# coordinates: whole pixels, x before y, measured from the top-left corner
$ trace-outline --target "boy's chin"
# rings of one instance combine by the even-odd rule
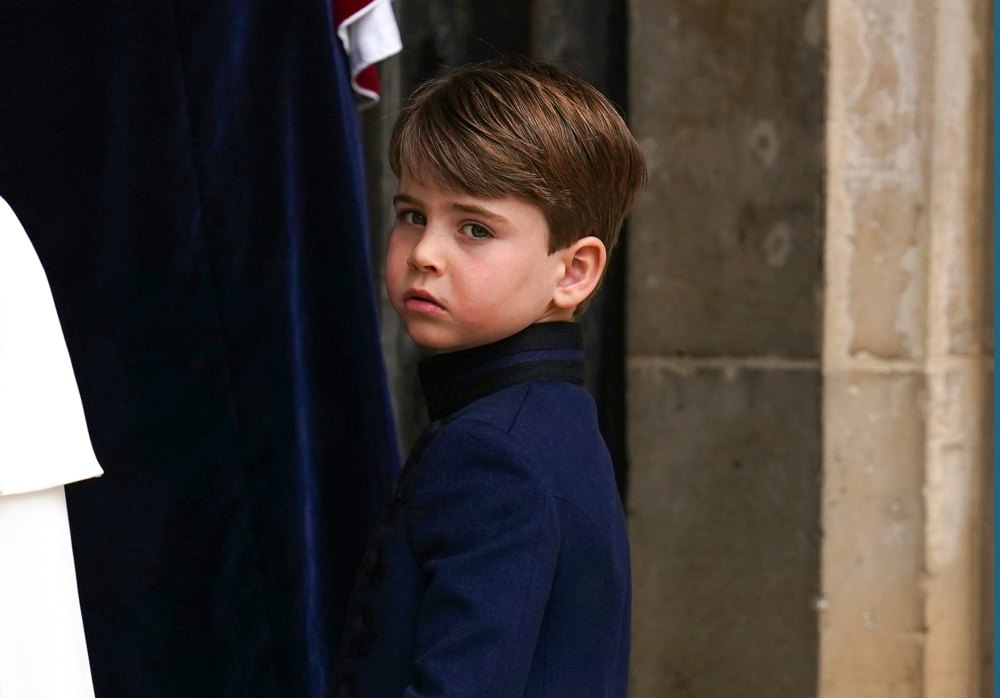
[[[427,328],[407,326],[407,332],[410,338],[416,345],[425,350],[435,352],[444,352],[455,351],[464,347],[459,345],[454,339],[446,336],[439,332],[428,331]]]
[[[479,345],[476,344],[468,344],[446,343],[419,341],[414,339],[411,334],[411,339],[423,350],[434,353],[449,353],[471,348]]]
[[[426,351],[440,353],[448,353],[471,348],[489,343],[489,341],[477,341],[473,338],[458,338],[432,328],[407,326],[407,333],[413,342]]]

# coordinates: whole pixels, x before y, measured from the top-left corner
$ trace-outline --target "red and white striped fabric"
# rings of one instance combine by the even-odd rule
[[[352,86],[356,94],[369,105],[379,102],[380,97],[380,85],[375,64],[399,52],[403,47],[390,0],[332,0],[333,15],[336,32],[348,55],[349,59]]]

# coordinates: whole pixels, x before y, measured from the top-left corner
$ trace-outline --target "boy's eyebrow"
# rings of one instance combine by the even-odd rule
[[[487,209],[475,205],[458,203],[457,202],[449,206],[454,210],[496,220],[502,222],[508,222],[506,218]]]
[[[395,194],[392,201],[394,205],[401,203],[420,206],[420,202],[416,199],[405,194]]]
[[[509,222],[506,218],[494,212],[476,205],[467,203],[454,202],[448,207],[457,211],[492,219],[501,222]],[[403,204],[421,206],[422,204],[419,200],[406,194],[396,194],[393,198],[393,205]]]

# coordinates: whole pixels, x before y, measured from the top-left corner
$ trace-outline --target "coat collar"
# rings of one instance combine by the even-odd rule
[[[517,383],[543,381],[561,381],[584,385],[584,370],[581,325],[571,322],[548,322],[531,325],[517,334],[494,343],[461,351],[440,354],[421,360],[418,369],[429,415],[432,420],[441,419],[482,397]]]

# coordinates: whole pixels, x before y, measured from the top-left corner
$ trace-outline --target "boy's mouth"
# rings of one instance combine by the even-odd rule
[[[403,299],[404,305],[408,310],[425,313],[439,313],[444,312],[445,308],[434,296],[427,292],[422,290],[417,289],[405,292]]]

